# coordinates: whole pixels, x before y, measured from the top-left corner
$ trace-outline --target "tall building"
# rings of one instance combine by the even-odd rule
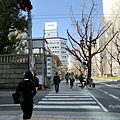
[[[109,3],[108,0],[103,0],[103,8],[104,20],[106,24],[108,21],[112,23],[112,29],[111,27],[105,35],[105,38],[106,40],[112,38],[113,34],[117,31],[120,29],[120,16],[119,18],[120,14],[120,0],[109,0]],[[116,57],[115,58],[119,57],[120,60],[120,54],[118,57],[118,53],[119,54],[115,44],[115,40],[116,41],[118,42],[116,43],[120,45],[120,40],[119,41],[116,37],[108,44],[106,52],[107,54],[106,53],[106,58],[108,62],[106,65],[107,70],[107,74],[116,74],[120,75],[120,66],[116,60],[114,60],[112,56]],[[107,52],[108,50],[111,54],[111,55]],[[118,36],[119,38],[120,39],[120,35]],[[114,33],[113,32],[114,29]]]
[[[47,39],[49,49],[53,52],[52,53],[57,55],[61,61],[64,67],[64,69],[68,69],[68,55],[66,50],[65,49],[67,43],[67,39],[65,38],[59,37],[58,34],[58,27],[57,22],[47,22],[45,23],[44,38],[46,38],[46,41]]]
[[[45,25],[44,36],[45,38],[58,37],[58,27],[57,22],[46,22]]]

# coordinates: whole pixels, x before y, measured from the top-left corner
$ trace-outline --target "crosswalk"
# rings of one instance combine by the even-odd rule
[[[34,109],[46,110],[51,111],[80,111],[78,112],[85,111],[95,111],[102,112],[105,110],[102,107],[87,90],[84,89],[79,91],[74,89],[72,90],[62,90],[58,93],[55,93],[55,91],[52,91],[46,95],[43,99],[39,101],[37,105],[34,106]]]

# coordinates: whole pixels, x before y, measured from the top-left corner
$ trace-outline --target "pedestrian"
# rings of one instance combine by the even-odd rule
[[[83,88],[85,86],[86,82],[84,79],[86,78],[84,76],[82,72],[79,77],[79,79],[81,84],[81,88]]]
[[[23,112],[23,120],[30,120],[31,116],[32,116],[33,108],[33,98],[36,94],[35,82],[34,84],[33,79],[33,74],[29,71],[27,71],[24,76],[24,77],[23,81],[19,82],[17,87],[16,92],[17,92],[21,91],[24,99],[24,102],[20,103],[21,108]]]
[[[55,87],[56,94],[58,91],[59,93],[59,85],[60,81],[61,81],[59,76],[58,73],[59,72],[56,72],[54,77],[53,80]]]
[[[38,74],[36,73],[34,73],[34,79],[36,90],[37,92],[39,85],[39,80],[36,75]]]
[[[67,72],[66,76],[65,74],[66,84],[68,84],[69,77],[69,73]]]
[[[83,81],[84,83],[85,76],[84,78],[83,73],[81,73],[79,77],[79,79],[82,85]]]
[[[70,88],[72,88],[74,84],[75,79],[73,71],[70,76]]]

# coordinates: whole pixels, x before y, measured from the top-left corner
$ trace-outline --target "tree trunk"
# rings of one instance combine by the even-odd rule
[[[89,80],[91,79],[91,44],[90,42],[89,50],[88,63],[88,75],[87,80]],[[87,81],[87,82],[88,82],[89,81]]]

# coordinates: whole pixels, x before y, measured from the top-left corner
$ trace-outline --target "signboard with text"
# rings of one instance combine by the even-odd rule
[[[47,58],[47,76],[52,76],[52,59],[50,55],[48,55]]]
[[[45,25],[45,30],[53,30],[57,29],[57,22],[46,22]]]

